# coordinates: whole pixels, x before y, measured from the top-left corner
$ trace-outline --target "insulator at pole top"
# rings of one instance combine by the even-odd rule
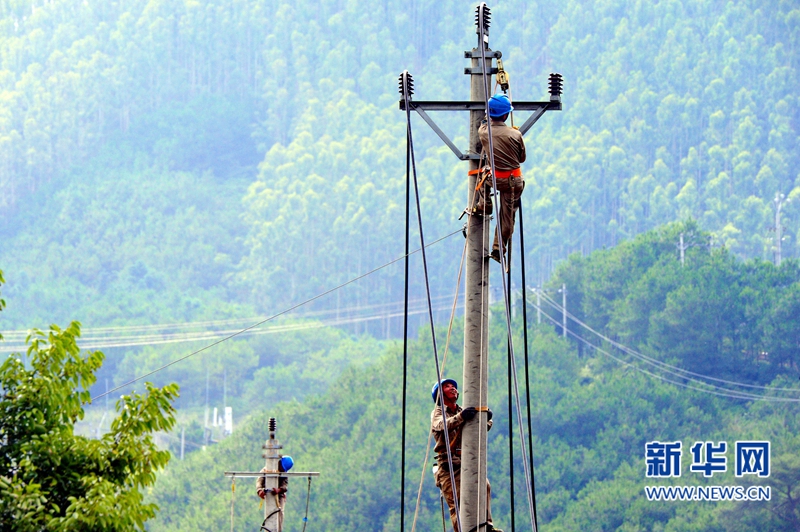
[[[270,439],[275,439],[276,427],[276,419],[272,417],[270,417],[268,423],[268,428],[270,436]]]
[[[551,100],[560,100],[560,95],[562,94],[563,84],[563,78],[560,74],[556,73],[551,73],[549,77],[549,89]]]
[[[406,96],[409,98],[413,95],[414,91],[414,85],[413,78],[407,70],[404,70],[399,77],[399,91],[404,100]]]
[[[490,8],[483,2],[477,6],[476,11],[475,20],[477,28],[477,31],[480,35],[481,25],[486,33],[488,32],[490,25],[491,15]]]

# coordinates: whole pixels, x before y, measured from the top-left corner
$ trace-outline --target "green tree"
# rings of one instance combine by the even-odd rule
[[[157,505],[144,502],[142,490],[155,482],[157,470],[165,466],[170,456],[168,451],[158,450],[153,439],[153,432],[171,429],[175,422],[172,401],[179,395],[176,383],[158,389],[147,383],[147,393],[123,396],[117,404],[119,415],[112,424],[110,432],[97,440],[75,434],[74,426],[84,415],[84,407],[91,399],[89,389],[104,358],[99,350],[82,355],[76,341],[80,334],[80,323],[73,322],[65,329],[52,325],[48,334],[35,330],[30,335],[27,355],[11,354],[0,367],[0,385],[3,391],[0,397],[0,528],[7,530],[126,530],[143,529],[145,521],[155,516]]]

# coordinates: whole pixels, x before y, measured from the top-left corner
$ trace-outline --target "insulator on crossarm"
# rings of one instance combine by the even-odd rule
[[[404,70],[399,77],[399,91],[404,100],[406,96],[410,99],[414,92],[414,86],[413,77],[409,74],[407,70]]]
[[[551,101],[560,101],[560,96],[562,93],[563,83],[563,79],[561,75],[557,73],[551,73],[549,77],[549,87],[550,97]]]
[[[489,7],[485,3],[481,3],[476,9],[476,14],[475,19],[476,25],[478,29],[477,32],[480,33],[481,26],[483,26],[484,32],[487,34],[490,26],[491,14]]]

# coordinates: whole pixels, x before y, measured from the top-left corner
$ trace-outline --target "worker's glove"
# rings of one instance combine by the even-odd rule
[[[493,417],[493,413],[491,409],[487,409],[487,421],[491,421]]]
[[[257,495],[262,499],[264,499],[266,497],[266,493],[267,493],[265,489],[259,488],[257,491]]]
[[[277,488],[273,488],[272,487],[271,492],[276,495],[280,495],[286,492],[287,490],[284,488],[279,487]]]
[[[461,413],[462,417],[465,421],[469,421],[473,419],[477,413],[477,410],[473,407],[468,407],[464,409],[463,409]]]

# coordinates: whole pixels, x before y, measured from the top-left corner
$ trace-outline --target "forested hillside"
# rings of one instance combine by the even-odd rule
[[[786,351],[766,340],[758,323],[747,337],[771,350],[763,358],[740,352],[743,332],[727,326],[741,319],[739,307],[758,307],[768,320],[785,305],[777,293],[795,294],[800,278],[796,262],[787,262],[779,269],[763,261],[737,262],[724,252],[695,249],[683,266],[669,243],[676,233],[691,228],[676,224],[641,236],[614,249],[571,259],[558,273],[566,279],[568,274],[604,272],[606,293],[588,290],[600,282],[582,285],[580,308],[588,321],[611,336],[644,345],[660,364],[649,363],[571,320],[569,325],[584,344],[560,338],[560,314],[547,306],[542,326],[531,325],[530,365],[537,511],[543,531],[617,530],[734,532],[739,530],[790,531],[800,517],[797,502],[800,467],[796,458],[798,398],[797,381],[798,342]],[[344,373],[325,393],[297,402],[277,404],[254,415],[242,429],[222,443],[176,464],[160,478],[152,497],[162,508],[152,530],[220,529],[230,526],[232,504],[237,528],[261,521],[251,480],[238,479],[234,495],[222,471],[260,468],[260,445],[266,437],[267,417],[277,417],[283,450],[294,457],[298,470],[322,473],[312,484],[309,528],[324,530],[396,530],[399,525],[402,355],[398,345],[386,347],[378,364]],[[509,437],[513,437],[516,526],[529,529],[516,416],[509,436],[509,420],[505,325],[501,319],[491,320],[489,399],[496,423],[489,433],[488,471],[492,485],[494,522],[505,529],[510,523]],[[428,333],[410,345],[406,489],[406,527],[412,521],[423,464],[430,409],[430,384],[436,377]],[[729,447],[727,472],[708,478],[691,470],[687,450],[680,479],[647,479],[644,446],[649,441],[682,441],[685,450],[697,441],[727,441]],[[710,282],[697,296],[714,303],[686,319],[702,317],[717,324],[712,331],[703,322],[684,327],[684,339],[675,345],[645,344],[629,333],[633,326],[611,316],[625,307],[635,307],[639,320],[659,330],[667,328],[677,297],[698,289],[698,280],[716,268],[737,282]],[[644,485],[750,485],[754,483],[772,488],[771,501],[714,503],[647,501]],[[762,440],[771,441],[772,475],[767,479],[736,478],[733,473],[733,441]],[[440,525],[438,494],[429,473],[422,485],[418,530],[436,530]],[[287,530],[301,531],[307,485],[305,479],[293,479],[287,513]],[[444,374],[460,378],[461,324],[456,326]],[[665,279],[670,289],[654,290],[646,303],[635,297],[652,279]],[[514,323],[519,375],[523,375],[521,320]],[[798,313],[784,314],[787,327],[798,328]],[[712,306],[718,301],[732,308],[729,314]],[[750,393],[759,400],[740,399]]]
[[[71,274],[93,251],[90,246],[74,246],[65,273],[28,255],[29,243],[42,238],[40,248],[61,242],[46,230],[57,223],[95,228],[105,201],[100,184],[81,194],[89,207],[54,221],[60,203],[76,200],[64,195],[42,213],[43,198],[63,189],[78,189],[95,178],[114,184],[131,203],[134,228],[155,198],[146,192],[183,171],[193,176],[192,189],[208,190],[233,211],[197,226],[229,233],[227,240],[199,233],[213,242],[203,253],[211,284],[223,289],[226,297],[266,310],[306,297],[397,255],[402,232],[403,118],[397,110],[396,77],[406,67],[415,75],[419,99],[465,98],[468,85],[459,65],[462,50],[474,46],[473,9],[452,1],[380,2],[373,10],[355,2],[151,2],[5,1],[0,4],[3,117],[0,126],[0,197],[9,292],[27,296],[27,280],[38,279],[109,299],[109,286],[128,292],[134,287],[115,260],[103,261],[103,274],[79,280]],[[793,198],[798,162],[797,52],[800,11],[790,2],[682,2],[675,0],[653,4],[629,1],[543,3],[511,1],[494,6],[491,45],[503,51],[515,99],[544,98],[547,72],[558,71],[565,76],[564,112],[547,114],[528,136],[526,208],[530,275],[541,285],[556,263],[575,251],[587,253],[671,220],[694,217],[713,239],[739,256],[772,259],[773,198],[777,192]],[[438,236],[459,228],[456,216],[464,206],[463,168],[421,122],[416,125],[427,234]],[[147,255],[167,233],[153,230],[144,249],[123,233],[112,251],[137,246],[144,266],[156,277],[176,270]],[[399,283],[381,278],[347,293],[338,304],[363,304],[366,297],[397,298]],[[795,202],[783,206],[784,256],[797,256]],[[452,277],[455,250],[433,258],[437,285]],[[463,147],[463,119],[448,115],[438,119]],[[201,199],[165,194],[175,203],[166,212],[202,207]],[[233,176],[239,177],[234,188],[217,188]],[[68,305],[62,296],[47,309]],[[273,291],[276,282],[286,283],[288,290]],[[243,198],[243,219],[235,217]],[[29,318],[43,313],[25,309]]]
[[[406,68],[414,75],[417,100],[467,99],[464,51],[475,46],[474,5],[450,0],[360,2],[341,0],[125,0],[0,0],[0,265],[4,278],[0,354],[25,351],[26,328],[81,321],[86,345],[108,355],[91,396],[172,363],[148,380],[182,385],[177,417],[191,444],[186,461],[169,465],[151,496],[163,507],[154,530],[227,528],[231,493],[221,470],[257,467],[266,416],[276,415],[299,468],[324,472],[311,498],[319,529],[397,529],[399,478],[399,346],[403,287],[402,262],[388,266],[323,297],[315,297],[402,256],[404,245],[406,123],[398,108],[397,77]],[[528,285],[544,287],[545,323],[531,329],[537,489],[542,520],[551,530],[725,530],[785,530],[786,522],[797,524],[796,404],[734,400],[745,392],[773,396],[797,385],[800,306],[800,202],[799,7],[793,1],[641,0],[504,0],[492,6],[491,48],[502,51],[514,100],[544,100],[550,71],[564,75],[563,111],[546,113],[526,137],[525,243]],[[643,497],[643,442],[736,439],[773,440],[776,500],[770,505],[649,505]],[[466,169],[417,116],[412,118],[425,234],[434,244],[427,255],[437,328],[445,328],[458,274]],[[491,467],[499,526],[509,525],[504,331],[499,319],[493,319]],[[433,375],[427,339],[412,346],[412,419],[408,479],[419,475]],[[213,406],[234,406],[235,435],[202,452],[204,412]],[[421,259],[411,259],[412,336],[425,325]],[[439,112],[434,118],[464,151],[467,147],[466,117]],[[666,372],[669,367],[757,387],[724,391]],[[424,530],[439,526],[437,494],[429,482],[422,501]],[[782,194],[783,265],[773,266],[776,194]],[[560,309],[554,291],[566,284],[569,340],[559,339]],[[83,427],[88,435],[107,427],[106,406],[98,402]],[[613,356],[679,383],[671,384],[616,363]],[[294,516],[301,515],[302,495],[295,482],[290,499]],[[457,317],[452,356],[458,359],[460,321]],[[306,301],[298,310],[273,321],[271,317]],[[161,442],[177,452],[175,432]],[[450,362],[449,374],[460,376],[459,362]],[[407,502],[417,494],[408,483]]]

